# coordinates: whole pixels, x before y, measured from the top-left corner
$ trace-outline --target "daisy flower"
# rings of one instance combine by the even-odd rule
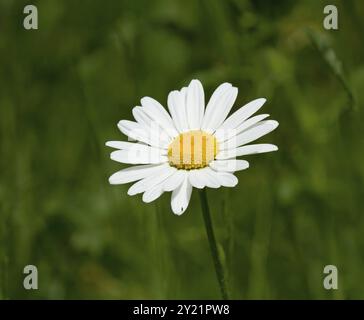
[[[134,107],[132,112],[136,121],[122,120],[118,123],[119,130],[128,137],[130,141],[107,141],[107,146],[117,149],[111,153],[111,159],[121,163],[134,165],[115,173],[109,178],[110,184],[122,184],[134,182],[128,191],[129,196],[143,193],[142,201],[149,203],[161,196],[163,192],[172,192],[171,201],[172,212],[180,216],[187,208],[190,200],[193,187],[200,189],[207,187],[213,188],[237,186],[238,180],[234,172],[246,169],[250,166],[248,161],[236,158],[247,155],[268,152],[279,150],[276,145],[268,144],[248,144],[276,129],[279,122],[265,119],[270,115],[264,114],[253,116],[263,105],[267,99],[261,98],[251,101],[232,114],[228,116],[237,97],[238,89],[229,83],[223,83],[214,91],[205,108],[205,96],[201,82],[197,80],[192,80],[189,86],[169,93],[167,102],[169,113],[159,102],[147,96],[141,99],[141,106]]]

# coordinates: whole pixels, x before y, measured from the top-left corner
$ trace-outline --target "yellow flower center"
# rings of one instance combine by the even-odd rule
[[[187,170],[204,168],[213,160],[214,160],[218,151],[218,143],[215,137],[208,133],[199,130],[195,130],[180,134],[171,143],[168,148],[168,154],[169,164],[174,167]]]

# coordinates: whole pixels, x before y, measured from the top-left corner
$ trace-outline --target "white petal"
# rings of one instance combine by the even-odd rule
[[[137,106],[133,108],[132,112],[134,117],[137,122],[145,127],[149,127],[151,125],[152,119],[144,112],[144,108],[140,107],[141,106]]]
[[[121,150],[128,150],[131,152],[135,152],[136,154],[141,153],[153,153],[163,155],[167,155],[167,150],[149,146],[145,144],[141,143],[137,143],[121,141],[108,141],[107,143],[106,141],[106,146],[112,147]]]
[[[141,103],[144,109],[143,109],[146,114],[152,119],[158,123],[166,132],[169,135],[173,138],[178,135],[178,133],[170,116],[164,107],[157,101],[149,97],[145,97],[141,99]]]
[[[190,170],[189,173],[189,181],[193,187],[200,189],[204,188],[205,186],[203,179],[200,178],[200,169],[195,169],[197,170]]]
[[[182,104],[181,112],[180,112],[179,116],[181,120],[183,125],[182,132],[184,132],[189,131],[189,127],[187,115],[187,87],[183,87],[180,91],[180,95]]]
[[[206,167],[202,169],[199,169],[199,173],[198,174],[199,178],[204,186],[206,186],[210,188],[218,188],[221,186],[219,182],[216,177],[215,178],[213,171],[208,167]]]
[[[247,144],[267,134],[277,128],[279,124],[276,120],[267,120],[266,121],[262,121],[245,131],[223,143],[219,144],[220,150],[232,149],[232,148]]]
[[[181,108],[184,108],[182,107],[184,103],[185,102],[183,102],[179,91],[175,90],[176,91],[171,91],[168,96],[167,101],[168,108],[172,118],[172,120],[176,128],[179,132],[182,132],[182,129],[183,125],[182,125],[180,117],[178,116]]]
[[[123,184],[133,182],[142,179],[157,173],[162,169],[167,167],[169,165],[167,164],[163,164],[159,165],[146,165],[132,166],[125,169],[119,171],[110,176],[109,181],[110,184]]]
[[[250,145],[242,146],[240,147],[222,151],[217,154],[216,159],[225,159],[234,158],[239,156],[255,154],[270,152],[279,150],[277,146],[272,144],[253,144],[255,145]]]
[[[201,82],[198,80],[192,80],[189,85],[187,89],[187,99],[186,108],[189,127],[190,130],[199,130],[201,126],[202,119],[203,119],[205,99],[204,101],[204,91]]]
[[[192,190],[192,186],[189,182],[188,175],[188,173],[187,173],[183,182],[179,187],[172,192],[171,200],[171,204],[172,210],[176,215],[180,215],[184,213],[187,208],[188,207],[191,196]]]
[[[248,168],[249,167],[249,163],[247,161],[243,160],[229,159],[231,160],[217,160],[211,161],[209,165],[213,169],[217,171],[229,172],[233,172],[243,170]]]
[[[155,146],[159,148],[163,148],[167,149],[169,145],[172,141],[173,139],[167,134],[165,130],[160,127],[157,123],[153,121],[148,129],[148,134],[149,144],[153,146]]]
[[[173,119],[173,121],[175,125],[179,132],[184,132],[189,130],[188,119],[187,121],[186,100],[186,88],[184,88],[180,91],[177,91],[177,90],[170,92],[167,103]]]
[[[127,120],[122,120],[118,122],[118,126],[122,133],[123,133],[130,138],[159,148],[167,149],[169,144],[171,140],[170,139],[166,139],[164,135],[162,130],[158,130],[158,128],[150,127],[146,127],[136,122],[131,121]]]
[[[219,101],[232,87],[233,86],[229,83],[223,83],[217,88],[216,88],[207,104],[201,127],[204,131],[205,130],[209,127],[209,124],[211,121],[212,116],[217,106],[217,101]]]
[[[128,191],[128,195],[133,195],[137,194],[142,193],[159,184],[169,177],[169,176],[175,172],[176,168],[173,168],[169,166],[160,170],[160,171],[137,182],[130,187]]]
[[[139,145],[139,146],[129,150],[120,150],[114,151],[110,154],[110,158],[115,161],[122,163],[131,164],[156,164],[166,162],[168,161],[168,157],[160,153],[159,149],[147,146]]]
[[[250,128],[261,121],[270,116],[268,115],[270,114],[262,114],[250,118],[245,121],[242,123],[236,128],[237,134],[239,134],[249,128]]]
[[[261,121],[266,118],[269,117],[269,114],[262,114],[250,118],[245,121],[244,121],[237,127],[233,129],[222,128],[218,129],[215,133],[215,137],[217,138],[219,142],[222,142],[228,140],[244,131],[248,129],[260,121]]]
[[[107,141],[105,145],[116,149],[128,149],[130,146],[131,145],[135,144],[134,143],[122,141]]]
[[[224,172],[216,172],[216,176],[219,181],[220,184],[225,187],[234,187],[236,186],[238,182],[238,178],[234,175],[232,173]]]
[[[238,92],[237,88],[233,87],[228,87],[230,88],[225,89],[223,93],[221,94],[215,99],[213,104],[210,104],[210,101],[206,109],[206,115],[203,122],[202,129],[203,130],[208,132],[212,132],[216,130],[223,122],[227,116],[231,109],[236,99]]]
[[[139,124],[145,128],[147,132],[150,136],[150,138],[154,138],[158,139],[164,143],[170,143],[171,141],[171,137],[166,131],[158,122],[150,118],[146,112],[145,113],[146,108],[140,107],[138,106],[133,108],[133,115]]]
[[[248,103],[239,109],[224,121],[220,128],[223,129],[233,129],[237,127],[243,122],[247,119],[263,106],[263,105],[266,101],[267,100],[263,98],[259,98],[252,101]]]
[[[187,175],[186,171],[182,170],[177,170],[163,182],[163,190],[166,191],[172,191],[179,187],[180,185],[184,180],[186,173]]]
[[[122,120],[118,122],[118,127],[122,133],[132,139],[145,142],[146,141],[142,141],[146,138],[147,134],[146,131],[146,127],[143,126],[136,122],[131,121],[127,120]]]
[[[152,202],[153,201],[160,197],[163,193],[162,183],[157,185],[145,191],[142,197],[143,202],[148,203]]]

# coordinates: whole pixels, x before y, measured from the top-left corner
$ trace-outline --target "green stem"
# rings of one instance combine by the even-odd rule
[[[205,189],[201,189],[199,193],[200,197],[201,205],[205,226],[206,231],[208,239],[213,260],[215,268],[217,279],[220,287],[222,298],[225,300],[229,299],[228,294],[226,283],[226,278],[223,266],[218,250],[213,228],[207,197]]]

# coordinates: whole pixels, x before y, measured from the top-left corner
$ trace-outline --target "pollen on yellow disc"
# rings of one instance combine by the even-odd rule
[[[197,169],[205,167],[213,160],[214,160],[218,151],[218,144],[216,138],[212,135],[197,129],[196,131],[191,131],[181,134],[174,139],[169,146],[168,153],[169,164],[179,169],[183,169],[188,170],[193,169]]]

